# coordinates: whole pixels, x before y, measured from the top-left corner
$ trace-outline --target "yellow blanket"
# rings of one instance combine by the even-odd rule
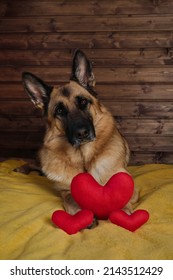
[[[83,260],[90,259],[110,259],[114,260],[118,259],[122,260],[127,259],[173,259],[173,165],[147,165],[135,167],[129,167],[129,170],[133,176],[135,183],[140,193],[140,201],[136,205],[136,209],[144,209],[149,211],[150,215],[150,220],[135,232],[130,232],[107,221],[100,221],[98,226],[92,230],[84,230],[74,235],[69,235],[51,224],[51,216],[53,212],[58,209],[62,209],[62,203],[60,198],[56,196],[51,187],[52,183],[45,178],[35,174],[25,175],[13,172],[13,169],[23,164],[23,161],[9,160],[0,164],[0,189],[1,193],[0,200],[0,259],[63,259],[74,260],[79,259]]]

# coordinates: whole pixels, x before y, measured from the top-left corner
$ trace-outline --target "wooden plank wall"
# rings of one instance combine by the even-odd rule
[[[44,121],[25,94],[21,84],[21,71],[31,71],[52,85],[56,85],[68,81],[71,69],[71,59],[73,51],[77,48],[81,48],[93,62],[95,75],[97,80],[97,90],[102,101],[110,108],[117,120],[120,130],[128,140],[132,153],[131,164],[156,163],[173,163],[173,123],[172,119],[173,113],[173,1],[165,0],[93,0],[89,1],[71,0],[16,0],[10,1],[0,1],[0,133],[0,157],[16,157],[33,158],[42,140],[44,128]]]

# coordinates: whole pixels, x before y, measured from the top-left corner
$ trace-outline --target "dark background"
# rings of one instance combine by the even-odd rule
[[[43,139],[44,126],[44,120],[31,103],[23,89],[21,81],[21,72],[29,71],[39,76],[48,83],[52,85],[58,85],[69,80],[72,55],[76,48],[81,48],[93,62],[97,84],[96,88],[101,100],[112,112],[116,118],[119,128],[128,141],[132,152],[130,164],[159,163],[173,163],[173,123],[172,119],[173,113],[173,1],[129,0],[111,0],[75,1],[12,0],[10,1],[0,1],[0,133],[0,158],[16,157],[33,158]]]

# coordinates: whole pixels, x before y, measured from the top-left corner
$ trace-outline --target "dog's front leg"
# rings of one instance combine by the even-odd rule
[[[81,209],[78,205],[74,200],[72,196],[71,195],[70,191],[66,191],[64,190],[60,192],[61,197],[62,197],[64,209],[67,210],[65,211],[72,215],[76,214],[77,212],[81,210]]]
[[[134,212],[133,205],[134,204],[138,201],[139,197],[139,194],[137,189],[135,188],[134,187],[134,191],[132,196],[130,200],[129,201],[122,210],[128,214],[130,215],[131,214]]]
[[[71,191],[61,191],[60,193],[63,200],[63,204],[64,208],[66,211],[67,212],[72,215],[76,214],[77,212],[81,210],[81,208],[79,206],[74,200],[70,192]],[[95,218],[94,218],[92,223],[86,228],[91,229],[97,226],[98,224],[98,220]]]

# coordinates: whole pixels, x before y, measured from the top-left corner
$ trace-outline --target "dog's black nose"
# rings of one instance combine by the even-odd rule
[[[84,140],[88,138],[89,134],[89,130],[85,127],[81,127],[83,128],[78,128],[76,132],[76,138],[80,140]]]
[[[71,124],[69,125],[68,125],[66,134],[69,141],[74,147],[78,147],[81,145],[95,140],[95,132],[94,127],[91,121],[90,120],[82,119],[82,121],[69,122]],[[69,120],[71,121],[71,119]]]

